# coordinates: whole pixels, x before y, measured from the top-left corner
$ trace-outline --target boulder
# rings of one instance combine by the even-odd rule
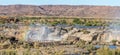
[[[74,34],[74,33],[78,31],[78,29],[74,28],[72,29],[74,30],[69,31],[69,32],[64,34],[63,36],[62,34],[62,38],[64,41],[68,39],[66,38],[68,38]]]

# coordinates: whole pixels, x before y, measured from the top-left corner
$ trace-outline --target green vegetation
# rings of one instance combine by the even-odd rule
[[[81,40],[79,41],[75,44],[77,47],[84,48],[85,46],[85,41]]]
[[[88,44],[88,46],[87,44],[85,48],[87,49],[87,50],[92,52],[93,50],[97,50],[96,49],[92,44]]]
[[[6,50],[0,50],[0,55],[17,55],[16,52],[16,50],[12,50],[8,49]]]
[[[59,17],[16,17],[21,21],[19,22],[24,22],[28,24],[36,22],[38,23],[47,24],[55,25],[60,24],[77,24],[85,26],[105,26],[108,24],[105,22],[106,21],[98,18],[73,18]],[[1,19],[0,23],[5,23],[6,21],[4,18],[3,20]],[[12,18],[14,18],[13,16]]]
[[[54,21],[49,23],[49,24],[54,25],[60,24],[60,21],[54,20]]]
[[[118,41],[116,40],[112,40],[113,43],[116,43]]]
[[[41,55],[45,54],[46,55],[65,55],[63,54],[67,51],[65,50],[64,49],[64,48],[61,50],[56,49],[56,46],[54,45],[47,46],[47,47],[43,45],[47,45],[44,43],[45,44],[41,44],[38,42],[31,43],[20,41],[17,43],[12,44],[8,42],[9,43],[5,43],[10,39],[3,36],[0,36],[0,47],[1,51],[0,49],[0,55],[20,55],[18,54],[23,55]],[[78,47],[77,48],[83,49],[89,52],[87,54],[94,55],[96,54],[97,55],[120,55],[120,49],[110,49],[106,46],[102,47],[103,48],[97,49],[95,48],[94,45],[88,43],[87,45],[86,42],[87,41],[80,40],[78,41],[74,44],[72,44],[76,46],[74,48]],[[85,52],[83,51],[81,51],[75,50],[75,53],[78,54],[78,53],[82,55],[86,54]],[[66,48],[68,47],[63,46]]]
[[[106,26],[107,24],[106,23],[101,21],[102,20],[96,20],[97,18],[93,20],[85,19],[81,18],[81,19],[76,18],[73,20],[73,24],[77,24],[87,26]]]
[[[117,40],[112,40],[111,43],[112,41],[113,45],[116,45]]]
[[[89,31],[84,29],[80,31],[83,32],[85,34],[89,34],[91,32]]]
[[[16,43],[10,43],[9,38],[7,38],[1,35],[0,38],[0,55],[19,55],[17,54],[24,55],[64,55],[65,51],[63,48],[63,50],[59,50],[57,49],[56,51],[56,46],[58,43],[56,45],[54,44],[48,44],[42,43],[42,44],[38,42],[30,43],[23,41],[19,41]],[[72,25],[79,24],[77,25],[88,26],[107,26],[107,22],[104,21],[100,19],[94,18],[71,18],[59,17],[61,18],[57,17],[17,17],[20,21],[22,23],[28,25],[32,23],[38,23],[52,25],[63,24]],[[71,45],[73,49],[74,48],[80,48],[80,49],[88,51],[90,53],[94,53],[93,50],[94,52],[95,50],[95,54],[99,55],[120,55],[120,51],[119,49],[113,50],[115,49],[109,49],[106,47],[98,49],[95,48],[94,45],[90,44],[86,44],[86,41],[80,40],[79,41],[75,41],[75,43],[69,45],[69,46]],[[0,24],[8,23],[5,21],[10,21],[7,19],[1,19],[0,22]],[[79,30],[85,34],[89,34],[90,32],[91,31],[83,30]],[[63,47],[63,45],[59,46],[62,48],[64,47],[66,48],[70,48],[66,45],[68,44],[70,43],[62,43],[65,44]],[[76,53],[80,53],[82,55],[86,54],[85,53],[81,51],[76,50]],[[13,25],[14,30],[15,28],[19,28],[15,25]],[[114,43],[116,43],[116,40],[111,41]],[[94,54],[90,54],[93,55],[94,55]]]
[[[99,55],[120,55],[120,49],[109,49],[109,48],[105,46],[102,48],[98,49],[96,54]]]
[[[73,24],[82,24],[82,21],[80,19],[76,18],[73,20]]]

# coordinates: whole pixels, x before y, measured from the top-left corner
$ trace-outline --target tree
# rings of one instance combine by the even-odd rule
[[[77,18],[76,17],[73,21],[74,24],[80,24],[80,20]]]
[[[66,20],[61,20],[60,23],[63,24],[67,24]]]

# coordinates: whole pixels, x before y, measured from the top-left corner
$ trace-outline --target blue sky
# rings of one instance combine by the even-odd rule
[[[0,5],[9,5],[20,4],[24,4],[28,5],[26,4],[31,5],[104,5],[109,6],[107,5],[112,6],[120,6],[120,0],[0,0]]]

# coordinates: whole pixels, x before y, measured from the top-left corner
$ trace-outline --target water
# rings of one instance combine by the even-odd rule
[[[108,43],[109,42],[113,40],[118,40],[119,42],[120,38],[120,23],[114,23],[110,24],[108,32],[109,31],[110,31],[108,37],[107,38]]]
[[[67,27],[72,27],[69,25],[63,24],[55,25],[60,28],[54,29],[55,28],[50,28],[51,26],[46,25],[42,24],[34,23],[32,25],[31,23],[28,27],[28,31],[27,29],[23,30],[25,31],[25,35],[23,35],[24,38],[23,39],[30,42],[39,41],[43,41],[41,42],[46,41],[61,41],[63,37],[61,33],[61,31],[60,27],[64,28]],[[1,26],[7,26],[9,28],[13,28],[15,26],[18,28],[22,27],[23,25],[23,27],[27,25],[21,24],[5,24]],[[92,26],[86,26],[76,25],[71,26],[74,28],[97,28],[94,26],[90,27]]]
[[[95,49],[96,47],[97,49],[101,47],[100,45],[95,45]]]
[[[27,32],[25,38],[26,36],[25,40],[28,41],[34,42],[35,41],[45,42],[46,41],[60,41],[61,39],[61,35],[58,34],[61,33],[57,30],[53,32],[51,32],[52,28],[51,30],[48,26],[39,24],[31,24],[29,30]]]
[[[114,45],[109,45],[108,48],[112,49],[116,49],[118,47]],[[105,45],[95,45],[95,48],[99,49],[97,48],[101,48]]]
[[[114,45],[110,45],[109,48],[112,49],[116,49],[118,47]]]

